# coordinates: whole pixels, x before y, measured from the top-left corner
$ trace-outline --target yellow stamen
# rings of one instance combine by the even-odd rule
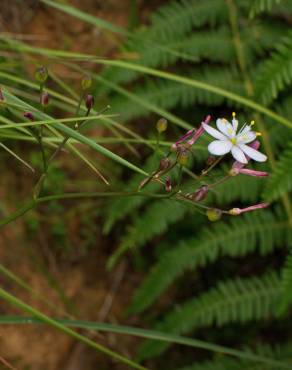
[[[250,126],[252,126],[256,123],[255,122],[253,119],[250,124]]]
[[[237,144],[236,143],[236,138],[231,138],[230,140],[233,145]]]
[[[235,118],[236,114],[235,112],[232,112],[232,117]]]
[[[258,132],[256,132],[256,136],[262,136],[262,133]]]

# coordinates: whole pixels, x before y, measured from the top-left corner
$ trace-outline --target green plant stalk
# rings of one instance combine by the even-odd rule
[[[90,55],[83,54],[51,49],[41,48],[37,48],[21,43],[14,44],[14,47],[24,51],[47,56],[48,57],[55,57],[79,59],[84,60],[89,58],[92,62],[103,65],[132,70],[149,75],[155,76],[164,79],[170,80],[207,91],[226,98],[232,101],[235,101],[242,105],[264,114],[270,117],[276,121],[292,129],[292,122],[280,115],[254,101],[213,85],[208,84],[204,82],[177,75],[172,73],[132,63],[116,60],[107,60],[94,58]]]
[[[87,329],[101,331],[134,336],[161,341],[184,345],[189,347],[198,348],[235,357],[276,367],[291,370],[291,365],[275,360],[257,355],[250,352],[246,352],[226,347],[208,342],[182,336],[156,331],[133,327],[117,325],[106,323],[101,323],[89,321],[58,319],[53,320],[57,322],[65,325],[83,329]],[[40,324],[43,322],[37,318],[31,317],[9,316],[0,316],[0,325],[23,324]]]
[[[247,68],[245,55],[241,40],[237,19],[237,12],[236,5],[233,0],[227,0],[229,12],[230,23],[233,35],[238,64],[241,71],[243,75],[245,87],[247,94],[250,98],[254,98],[254,87]],[[259,127],[262,134],[264,145],[269,158],[271,168],[274,170],[276,165],[275,157],[270,143],[269,135],[261,118],[258,114],[256,118]],[[292,227],[292,212],[291,203],[288,194],[284,194],[282,197],[282,202],[288,216],[289,221]]]
[[[1,298],[25,312],[32,315],[43,323],[48,325],[60,331],[81,342],[94,349],[95,351],[100,352],[114,359],[135,369],[142,370],[148,370],[143,366],[137,363],[97,343],[84,336],[69,328],[63,324],[51,318],[29,305],[24,302],[13,295],[1,288],[0,289],[0,298]]]

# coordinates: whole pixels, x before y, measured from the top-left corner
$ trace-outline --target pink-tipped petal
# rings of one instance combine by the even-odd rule
[[[236,145],[232,146],[231,152],[233,156],[236,160],[237,161],[243,164],[249,163],[248,162],[242,150],[236,146],[234,146]]]
[[[243,144],[240,144],[239,146],[242,151],[252,159],[259,162],[264,162],[267,160],[267,156],[256,150],[247,145]]]
[[[216,139],[221,140],[225,140],[226,138],[226,136],[222,134],[222,133],[217,130],[213,128],[209,125],[205,123],[202,123],[202,125],[205,131],[210,135]]]
[[[238,169],[238,175],[239,173],[255,177],[265,177],[269,176],[269,173],[264,171],[260,171],[249,169],[241,168],[243,169]]]
[[[226,140],[222,141],[218,140],[214,140],[216,141],[211,142],[208,147],[209,152],[214,155],[222,155],[226,154],[231,150],[232,144],[230,141]]]

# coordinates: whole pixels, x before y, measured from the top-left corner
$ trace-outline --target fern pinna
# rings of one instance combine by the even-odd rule
[[[169,208],[164,201],[133,203],[134,211],[118,217],[123,224],[124,235],[120,238],[115,261],[127,251],[144,247],[145,255],[151,250],[148,264],[149,271],[134,295],[128,311],[130,315],[146,312],[156,328],[175,333],[194,333],[195,328],[219,326],[258,320],[265,321],[285,311],[291,302],[289,283],[291,279],[291,257],[286,264],[282,276],[280,272],[291,244],[292,209],[286,196],[291,190],[291,128],[278,124],[270,117],[257,117],[264,129],[263,145],[269,156],[270,161],[265,168],[272,173],[267,182],[259,178],[237,177],[221,184],[209,193],[207,203],[214,201],[221,206],[260,201],[279,202],[267,210],[211,225],[199,215],[195,216],[179,205]],[[208,0],[203,2],[182,0],[169,2],[158,9],[152,16],[149,25],[136,30],[130,40],[125,43],[124,50],[135,57],[135,63],[161,69],[177,69],[183,75],[224,89],[242,96],[248,96],[289,119],[292,117],[291,90],[292,75],[291,60],[291,34],[289,27],[292,8],[288,1],[278,1]],[[98,94],[108,99],[117,111],[124,111],[124,119],[137,122],[159,108],[183,118],[189,123],[210,112],[229,112],[236,107],[239,118],[246,110],[227,98],[202,89],[195,89],[179,83],[146,76],[135,71],[107,68],[102,74]],[[252,261],[265,260],[265,267],[258,276],[240,276],[236,271],[244,257]],[[189,369],[233,369],[252,368],[242,362],[214,361],[195,365]],[[166,291],[175,295],[190,275],[194,275],[193,288],[185,293],[184,300],[173,306],[165,301]],[[145,359],[161,353],[167,346],[147,342],[141,346],[140,358]],[[200,275],[204,276],[204,269],[211,271],[216,268],[216,272],[210,279],[210,289],[201,291]],[[114,226],[116,222],[111,211],[120,201],[113,201],[105,222]],[[220,264],[227,259],[232,272],[226,274],[220,271]],[[203,158],[198,158],[193,166],[199,166]],[[196,284],[200,285],[199,292],[196,291]],[[228,171],[228,167],[222,166],[223,171]],[[223,279],[221,283],[217,283],[218,278]],[[218,176],[215,170],[212,176]]]

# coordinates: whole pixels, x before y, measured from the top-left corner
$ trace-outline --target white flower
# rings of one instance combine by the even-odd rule
[[[249,125],[244,125],[237,134],[238,120],[235,119],[235,112],[233,114],[232,124],[223,118],[221,119],[217,119],[216,123],[218,130],[214,129],[209,125],[204,123],[202,124],[206,132],[216,139],[217,139],[209,144],[208,149],[211,154],[220,156],[231,152],[232,156],[239,162],[245,164],[248,162],[246,156],[247,156],[256,161],[261,162],[266,162],[267,156],[252,148],[246,144],[253,142],[260,133],[257,133],[251,130],[251,126],[255,123],[253,122]]]

